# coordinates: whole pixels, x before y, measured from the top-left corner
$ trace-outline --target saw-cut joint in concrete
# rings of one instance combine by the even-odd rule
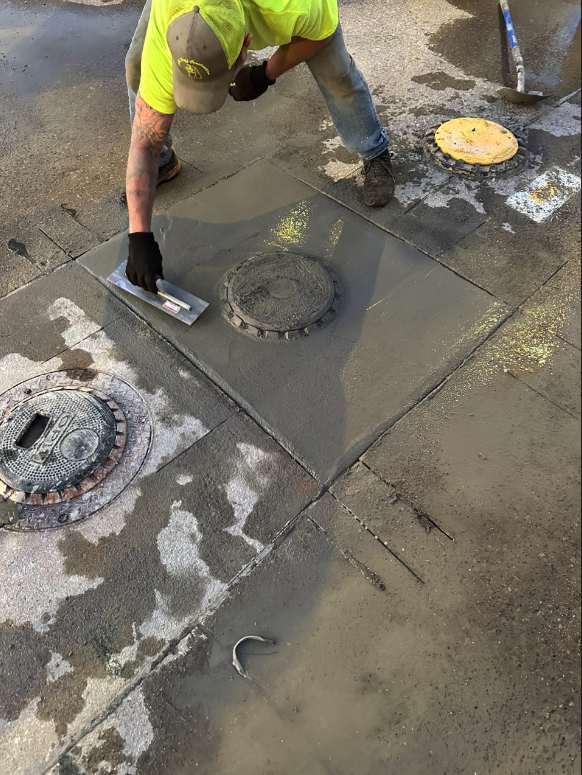
[[[258,254],[240,264],[227,274],[221,287],[220,295],[223,311],[227,319],[240,330],[256,338],[275,341],[300,339],[323,329],[335,319],[341,308],[343,290],[339,278],[330,268],[312,258],[284,251],[270,254]]]
[[[110,375],[90,371],[79,370],[42,375],[11,389],[0,397],[0,497],[17,504],[19,520],[8,520],[8,529],[41,529],[55,527],[89,516],[119,495],[141,468],[150,446],[151,428],[148,411],[142,398],[127,384]]]
[[[480,178],[507,177],[518,173],[527,167],[529,156],[525,135],[518,128],[511,129],[484,119],[460,118],[430,128],[425,134],[424,141],[425,152],[434,164],[449,172]]]

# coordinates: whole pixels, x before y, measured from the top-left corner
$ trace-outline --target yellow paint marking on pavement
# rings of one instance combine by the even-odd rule
[[[533,181],[531,189],[515,193],[507,199],[507,204],[514,209],[524,214],[534,221],[540,223],[547,219],[560,208],[582,188],[582,182],[579,177],[558,167],[554,167]]]

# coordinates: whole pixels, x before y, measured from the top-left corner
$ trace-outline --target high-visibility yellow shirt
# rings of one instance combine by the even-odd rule
[[[149,106],[161,113],[173,114],[177,108],[173,98],[172,57],[166,39],[167,28],[179,15],[192,11],[196,4],[200,9],[200,13],[216,35],[222,46],[230,68],[234,65],[241,51],[245,34],[252,33],[251,49],[258,50],[271,46],[279,46],[289,43],[294,36],[314,41],[324,40],[335,32],[339,23],[337,0],[152,0],[152,8],[141,61],[140,95]]]

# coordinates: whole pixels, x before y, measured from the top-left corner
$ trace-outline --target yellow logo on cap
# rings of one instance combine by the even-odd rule
[[[209,77],[210,71],[207,67],[200,63],[182,58],[177,60],[178,65],[192,80],[202,80],[203,76],[199,68],[202,68]]]

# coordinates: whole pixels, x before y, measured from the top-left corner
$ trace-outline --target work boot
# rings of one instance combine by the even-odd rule
[[[389,150],[387,150],[379,156],[369,160],[365,160],[363,169],[364,175],[364,190],[363,195],[365,204],[370,207],[384,207],[390,202],[394,195],[396,185],[392,165],[392,158]]]
[[[182,162],[179,160],[174,151],[172,151],[170,159],[167,163],[160,167],[158,176],[157,187],[172,180],[182,171]]]
[[[182,171],[182,163],[173,151],[172,152],[170,159],[167,163],[159,168],[158,175],[157,187],[174,179]],[[127,194],[124,189],[119,202],[125,207],[127,207]]]

